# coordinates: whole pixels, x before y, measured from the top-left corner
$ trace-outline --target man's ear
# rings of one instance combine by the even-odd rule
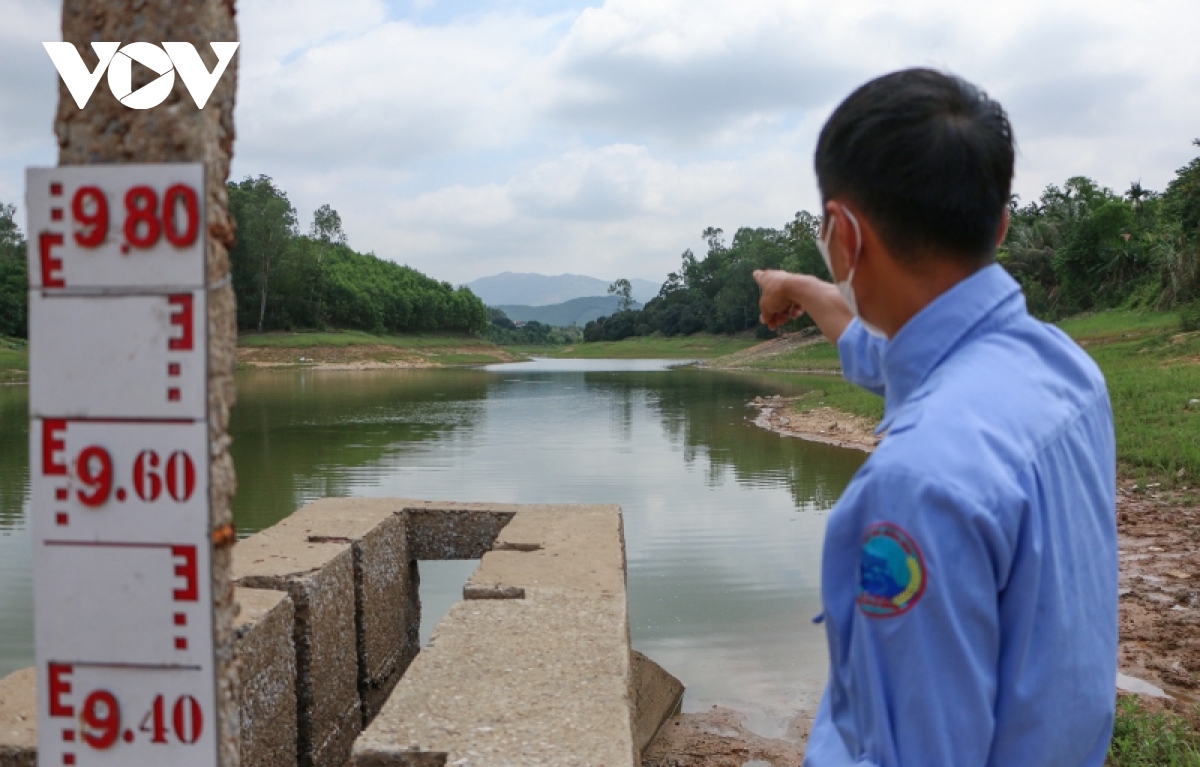
[[[1006,207],[1003,211],[1001,224],[996,242],[997,248],[1004,242],[1011,220],[1009,209]]]
[[[861,230],[851,220],[844,205],[836,200],[831,200],[826,203],[825,210],[828,222],[826,226],[833,226],[834,230],[830,242],[830,254],[835,273],[831,275],[835,282],[846,279],[857,255],[861,255],[863,243]]]

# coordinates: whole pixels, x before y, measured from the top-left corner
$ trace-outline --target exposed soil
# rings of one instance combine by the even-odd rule
[[[1137,693],[1149,710],[1166,709],[1185,716],[1195,728],[1200,726],[1200,488],[1192,486],[1164,492],[1154,483],[1140,485],[1129,477],[1120,479],[1116,506],[1120,561],[1119,580],[1119,669],[1123,694]],[[777,767],[800,763],[813,712],[801,712],[782,740],[767,740],[747,730],[742,714],[725,708],[699,714],[681,714],[667,723],[643,759],[643,767],[722,767],[759,762]],[[870,420],[825,407],[799,414],[790,407],[796,398],[758,398],[748,404],[760,410],[754,424],[777,433],[871,452],[878,443]]]
[[[830,343],[816,328],[808,328],[803,330],[779,336],[734,353],[703,362],[701,366],[735,370],[745,368],[753,363],[761,362],[803,347]],[[829,374],[841,373],[837,370],[824,368],[805,369],[788,367],[784,368],[787,372]],[[761,370],[770,368],[757,368]]]
[[[1117,514],[1120,549],[1120,672],[1158,686],[1181,705],[1172,706],[1200,725],[1200,630],[1200,491],[1195,486],[1162,492],[1153,483],[1142,485],[1123,479],[1118,490]]]
[[[324,370],[343,370],[444,367],[438,358],[452,355],[485,358],[492,362],[510,362],[518,359],[498,347],[481,345],[431,349],[409,349],[380,344],[363,345],[299,347],[261,347],[237,348],[237,363],[255,367],[306,366]]]
[[[781,434],[848,448],[872,451],[882,438],[874,435],[875,423],[869,419],[827,407],[820,407],[804,412],[796,411],[793,406],[801,397],[784,397],[778,395],[767,398],[758,397],[749,404],[759,410],[755,425]]]
[[[677,715],[665,723],[642,757],[642,767],[740,767],[757,764],[778,767],[799,765],[803,757],[803,745],[811,728],[811,714],[799,713],[789,725],[787,733],[780,739],[770,739],[759,736],[747,728],[745,715],[735,710],[715,706],[707,712]]]

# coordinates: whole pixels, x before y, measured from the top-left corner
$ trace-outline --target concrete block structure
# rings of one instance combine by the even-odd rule
[[[0,767],[36,767],[37,759],[36,683],[35,669],[29,668],[20,670],[0,679]]]
[[[639,753],[644,753],[657,734],[663,723],[680,711],[684,690],[683,684],[642,653],[631,651],[632,668],[631,697],[634,715],[633,724],[635,746]]]
[[[405,670],[419,651],[420,627],[419,577],[416,559],[410,556],[408,534],[402,502],[394,499],[329,498],[317,501],[299,510],[289,518],[289,523],[302,529],[310,542],[342,542],[351,544],[353,554],[357,651],[358,655],[358,685],[365,727],[373,719]]]
[[[397,503],[403,508],[408,528],[410,554],[414,560],[441,560],[478,559],[491,550],[500,532],[511,520],[518,510],[529,507],[511,504],[465,503],[396,499]]]
[[[618,506],[522,506],[513,508],[508,524],[499,530],[464,590],[469,598],[453,607],[396,688],[379,715],[354,745],[353,767],[450,763],[473,764],[559,764],[634,765],[640,759],[633,738],[632,680],[625,589],[625,564],[622,525]],[[453,517],[458,511],[429,504],[421,513]],[[463,529],[456,540],[470,541]],[[470,525],[466,515],[458,523]]]
[[[630,648],[622,519],[617,506],[468,504],[388,499],[327,499],[308,505],[282,522],[235,545],[233,555],[234,595],[241,611],[235,623],[241,763],[247,767],[393,767],[400,765],[635,765],[661,726],[678,708],[684,687],[660,667]],[[0,680],[0,767],[33,767],[36,762],[36,701],[33,669]],[[430,646],[419,650],[418,559],[482,559],[463,589],[464,597],[435,629]]]
[[[234,597],[241,610],[234,623],[235,649],[239,679],[240,760],[243,765],[258,767],[297,767],[296,659],[293,636],[295,612],[290,596],[281,591],[236,588]]]
[[[358,688],[358,658],[356,634],[354,568],[351,544],[343,542],[310,542],[303,525],[291,522],[291,517],[238,543],[233,552],[233,582],[242,587],[286,592],[295,606],[293,634],[296,653],[297,743],[298,764],[302,767],[340,767],[363,725]]]

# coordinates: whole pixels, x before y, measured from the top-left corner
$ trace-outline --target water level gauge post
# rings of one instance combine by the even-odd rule
[[[207,400],[207,287],[205,283],[204,168],[201,164],[154,165],[96,165],[28,170],[27,191],[31,252],[29,280],[31,508],[33,525],[35,628],[39,702],[39,764],[90,765],[213,767],[218,759],[210,521],[210,471]]]

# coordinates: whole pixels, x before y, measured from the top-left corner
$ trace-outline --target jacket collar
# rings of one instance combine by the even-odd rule
[[[1019,284],[998,264],[994,263],[979,270],[940,295],[908,321],[886,345],[882,357],[882,369],[885,385],[885,416],[876,432],[887,431],[916,391],[936,368],[982,323],[994,315],[1000,319],[1015,311],[1025,311]]]

